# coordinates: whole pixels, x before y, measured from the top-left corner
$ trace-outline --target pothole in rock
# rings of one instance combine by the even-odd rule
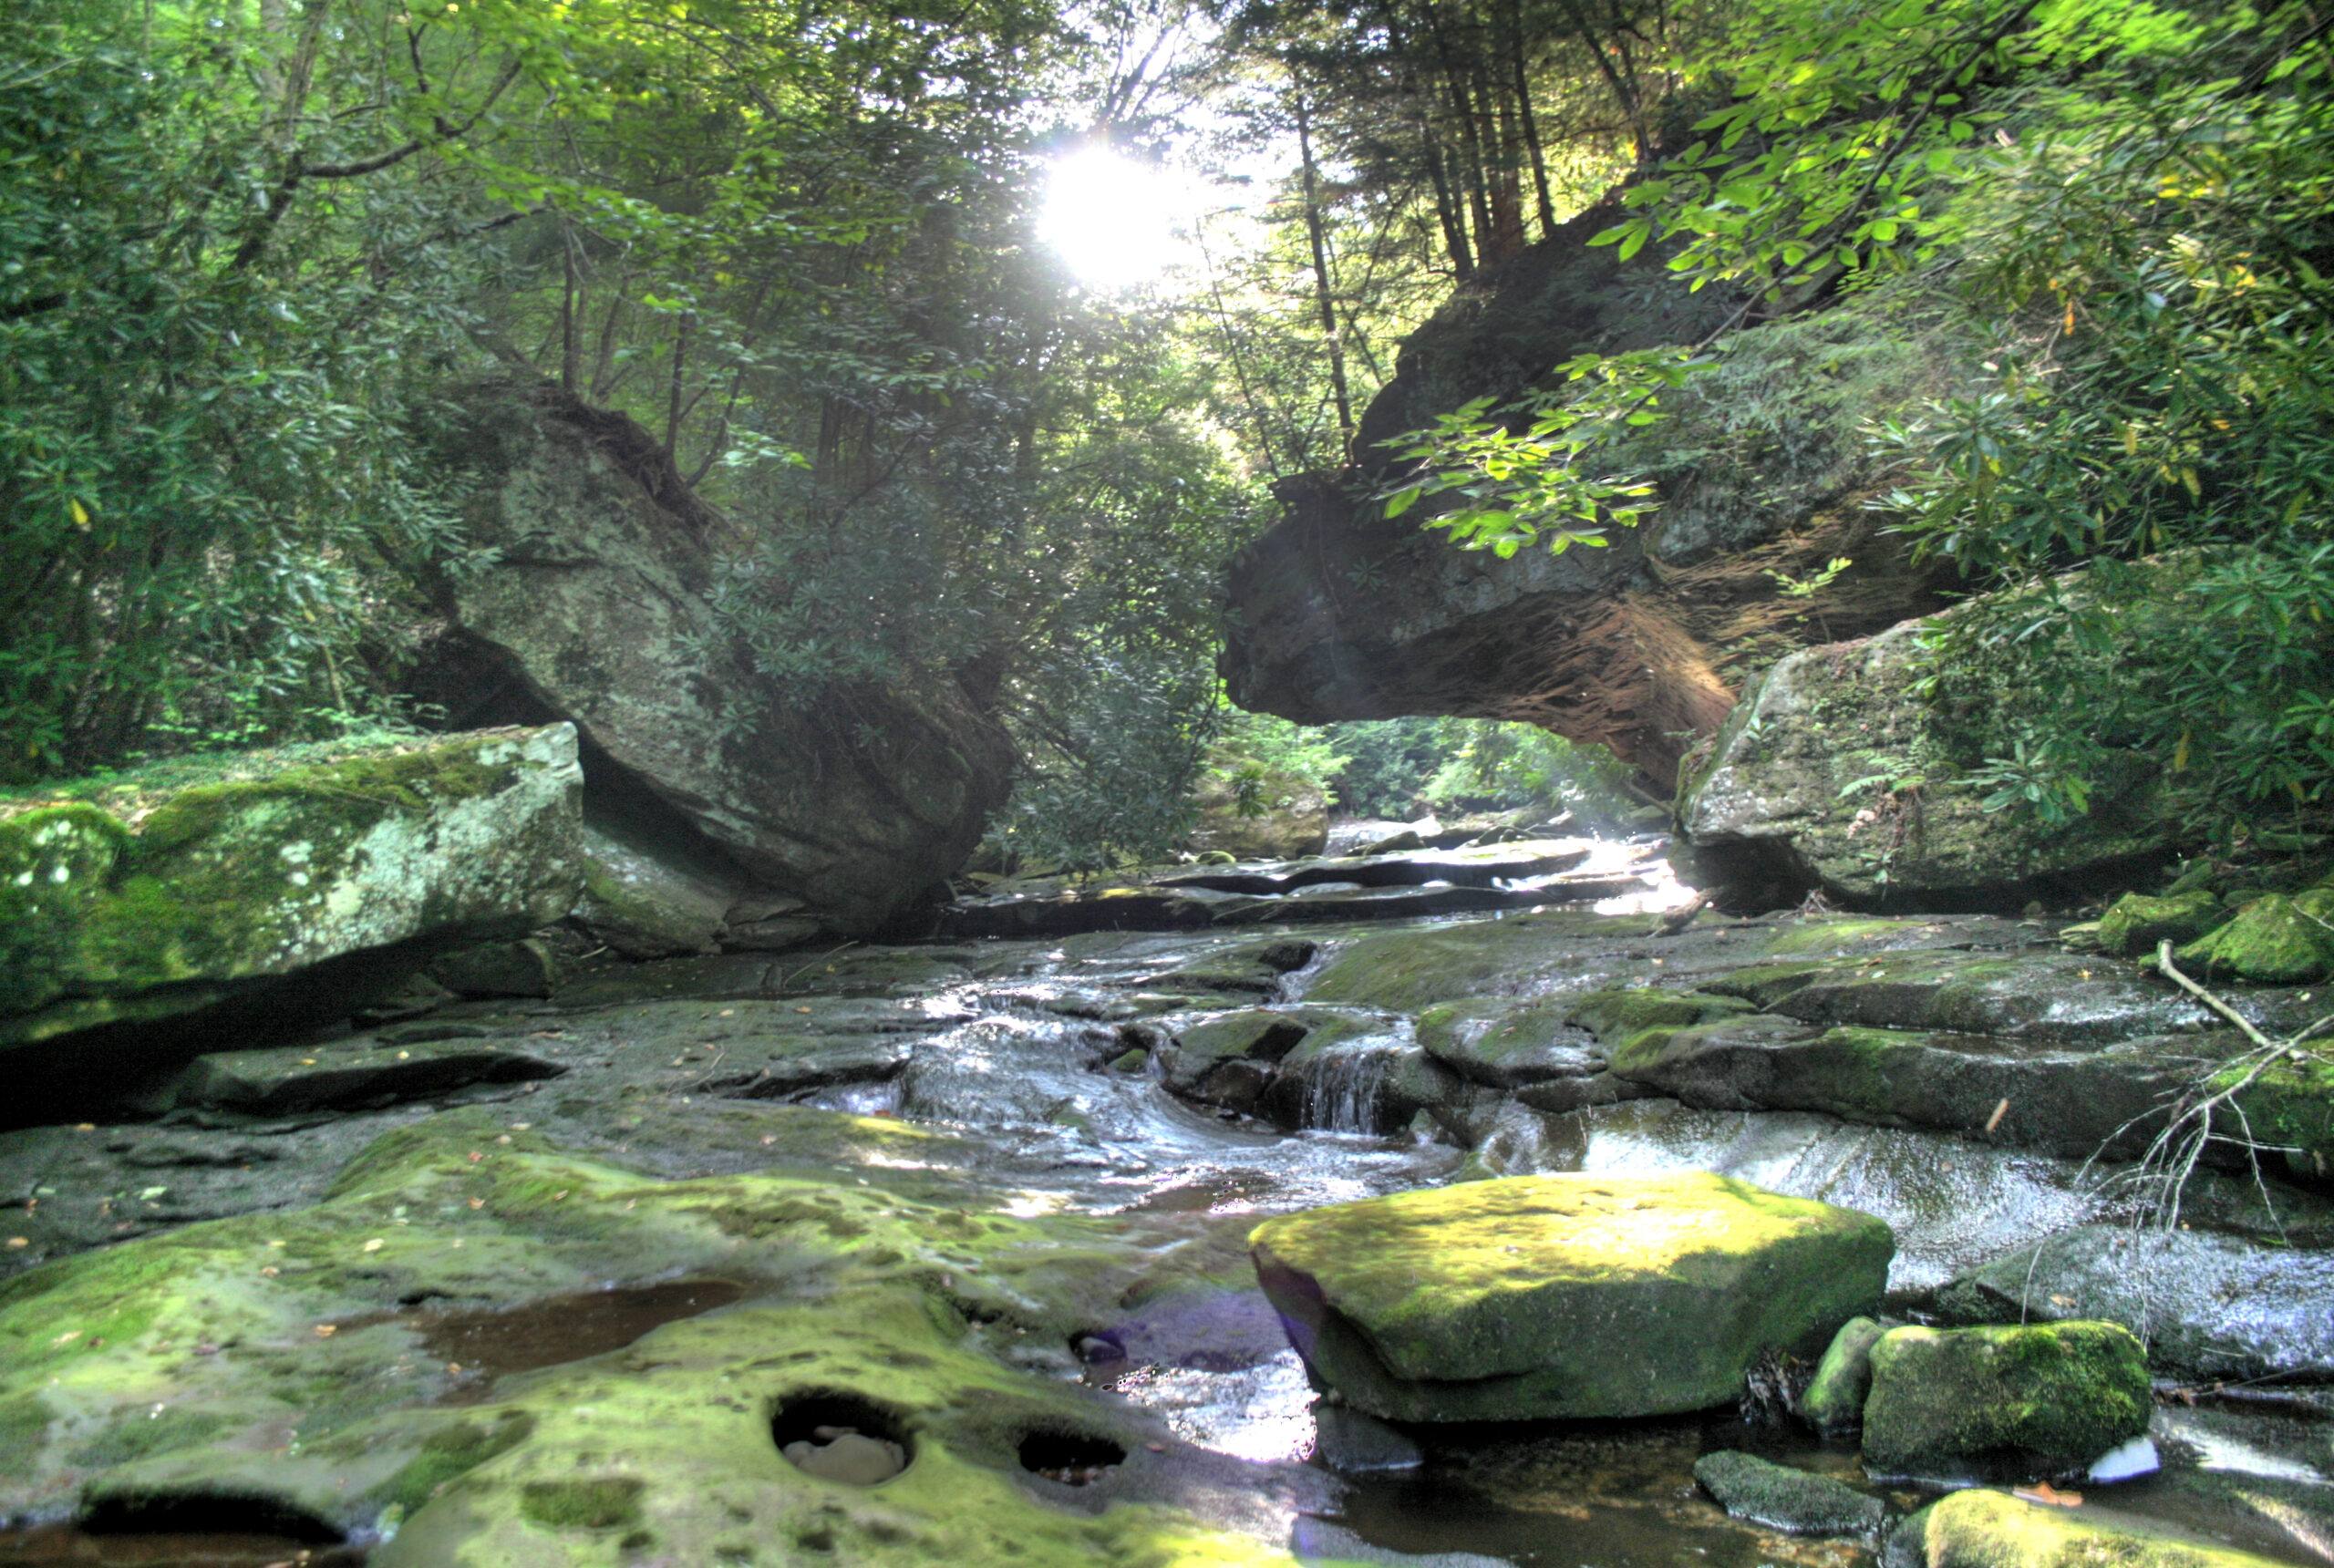
[[[794,1395],[782,1401],[772,1418],[772,1439],[785,1458],[804,1474],[854,1486],[873,1486],[896,1477],[913,1461],[913,1441],[895,1414],[852,1394],[820,1391]]]
[[[486,1397],[486,1385],[496,1377],[583,1359],[625,1347],[658,1326],[732,1305],[745,1295],[744,1287],[728,1280],[699,1279],[577,1293],[505,1309],[444,1310],[421,1307],[341,1321],[341,1332],[393,1322],[418,1333],[425,1354],[455,1371],[461,1382],[446,1402],[460,1404]]]
[[[1022,1468],[1052,1481],[1081,1487],[1102,1480],[1127,1458],[1124,1446],[1110,1439],[1091,1434],[1054,1430],[1038,1430],[1024,1436],[1017,1452]]]

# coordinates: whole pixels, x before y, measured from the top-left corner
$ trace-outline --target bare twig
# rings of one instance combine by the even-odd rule
[[[2260,1048],[2277,1048],[2257,1027],[2222,999],[2178,970],[2173,962],[2173,944],[2169,939],[2160,943],[2155,965],[2164,976],[2234,1025]]]
[[[1710,890],[1701,890],[1687,904],[1660,915],[1647,934],[1651,936],[1663,937],[1678,935],[1686,930],[1714,900],[1714,892]]]

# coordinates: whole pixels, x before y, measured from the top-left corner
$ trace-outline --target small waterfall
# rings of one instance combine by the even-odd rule
[[[1372,1134],[1380,1131],[1380,1105],[1389,1071],[1401,1049],[1399,1043],[1380,1038],[1364,1038],[1334,1043],[1303,1068],[1306,1082],[1303,1126],[1334,1132]]]

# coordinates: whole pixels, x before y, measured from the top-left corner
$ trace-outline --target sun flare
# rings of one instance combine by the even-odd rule
[[[1038,234],[1081,283],[1101,289],[1123,289],[1150,282],[1180,258],[1189,243],[1184,237],[1196,206],[1191,181],[1158,165],[1133,159],[1106,148],[1093,146],[1062,157],[1051,164]]]

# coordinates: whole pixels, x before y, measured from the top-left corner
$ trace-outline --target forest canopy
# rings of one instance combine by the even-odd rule
[[[2206,825],[2320,799],[2334,758],[2325,621],[2329,595],[2329,39],[2306,7],[2185,9],[2065,0],[1319,0],[864,6],[854,0],[20,0],[0,15],[0,783],[414,717],[397,694],[418,623],[417,574],[489,571],[417,440],[450,387],[492,374],[533,377],[636,419],[741,531],[720,562],[718,616],[781,702],[811,708],[832,683],[993,667],[1026,764],[1013,821],[1051,857],[1092,860],[1172,848],[1224,717],[1213,666],[1221,563],[1270,516],[1273,480],[1388,460],[1356,448],[1358,412],[1394,373],[1395,347],[1445,296],[1617,191],[1623,215],[1599,238],[1747,300],[1732,331],[1809,310],[1954,312],[1984,387],[1874,421],[1901,525],[1969,590],[2012,588],[1938,634],[1936,696],[1992,682],[2047,694],[1995,768],[2005,802],[2071,813],[2112,752],[2143,752],[2186,779]],[[1394,500],[1476,546],[1590,542],[1642,504],[1606,438],[1645,434],[1707,344],[1573,368],[1535,401],[1416,434]],[[1079,147],[1198,167],[1215,182],[1184,272],[1130,291],[1086,285],[1036,238],[1047,168]],[[2184,561],[2174,633],[2132,665],[2122,630],[2165,592],[2139,562]]]

